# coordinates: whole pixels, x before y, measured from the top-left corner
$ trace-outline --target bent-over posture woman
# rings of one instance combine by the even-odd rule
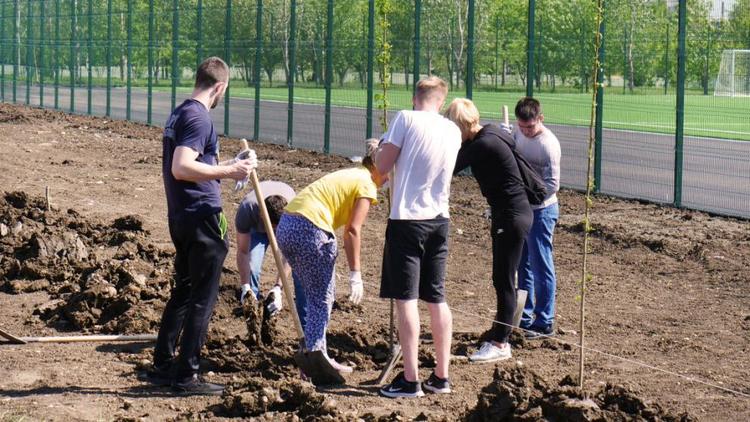
[[[497,298],[497,315],[490,332],[490,340],[482,343],[479,350],[468,358],[473,362],[492,362],[512,357],[508,340],[512,327],[516,303],[515,273],[520,262],[523,245],[533,219],[533,215],[517,163],[512,150],[515,146],[515,142],[509,134],[498,126],[491,124],[483,126],[479,123],[479,112],[471,100],[457,97],[450,105],[445,114],[451,120],[458,125],[462,133],[462,145],[459,151],[454,175],[469,166],[491,210],[491,231],[493,262],[492,278]]]
[[[327,357],[326,332],[334,299],[335,285],[335,263],[337,256],[337,240],[334,231],[344,226],[344,247],[350,272],[349,276],[350,290],[349,300],[356,304],[362,300],[363,286],[360,270],[360,249],[362,230],[370,205],[377,203],[377,189],[384,181],[375,168],[372,158],[369,154],[363,159],[362,166],[337,171],[324,176],[303,189],[287,206],[280,220],[276,233],[279,247],[298,278],[307,302],[306,319],[304,323],[305,346],[309,350],[321,350]],[[342,372],[351,372],[353,368],[338,363],[329,358],[333,367]]]

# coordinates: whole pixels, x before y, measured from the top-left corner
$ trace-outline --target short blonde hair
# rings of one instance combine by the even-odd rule
[[[462,133],[466,133],[479,122],[480,116],[478,110],[473,102],[466,98],[455,98],[450,104],[444,116],[454,122],[460,129]]]
[[[447,95],[448,89],[446,82],[437,76],[432,76],[422,79],[417,82],[416,88],[414,96],[421,101],[438,98],[444,100]]]
[[[380,140],[376,138],[370,138],[365,141],[365,149],[366,151],[361,164],[369,170],[376,170],[374,162],[377,151],[379,147]]]

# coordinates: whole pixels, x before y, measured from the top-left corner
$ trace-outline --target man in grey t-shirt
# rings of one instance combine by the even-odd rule
[[[559,214],[557,194],[560,184],[560,171],[561,149],[558,139],[543,123],[544,118],[540,104],[536,99],[525,97],[517,103],[515,110],[517,121],[517,127],[513,134],[519,152],[523,155],[544,181],[547,192],[547,196],[542,204],[532,206],[534,217],[533,224],[527,237],[518,271],[518,288],[527,290],[528,294],[520,326],[527,330],[526,337],[532,339],[543,338],[554,334],[553,328],[555,312],[556,279],[553,256],[553,233]]]
[[[237,251],[236,258],[241,284],[240,300],[242,304],[250,293],[253,299],[260,299],[260,278],[264,256],[269,244],[269,240],[261,216],[260,208],[254,191],[250,191],[240,203],[235,219],[235,227],[237,234]],[[262,181],[260,186],[272,226],[276,227],[285,207],[295,196],[294,190],[286,184],[278,181]],[[281,309],[281,285],[279,279],[268,294],[267,305],[270,312],[274,313]],[[298,285],[297,278],[293,276],[295,288],[295,300],[300,319],[304,324],[305,306],[305,299],[301,289]]]

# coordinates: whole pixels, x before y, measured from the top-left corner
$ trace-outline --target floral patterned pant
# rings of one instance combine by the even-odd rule
[[[319,350],[326,353],[326,332],[334,299],[335,287],[335,274],[334,270],[337,253],[337,242],[334,235],[319,228],[303,217],[296,215],[283,214],[276,231],[278,245],[291,267],[293,272],[298,276],[307,301],[307,312],[304,326],[305,344],[308,351]]]

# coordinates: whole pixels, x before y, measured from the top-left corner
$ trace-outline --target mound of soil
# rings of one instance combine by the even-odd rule
[[[293,355],[297,348],[295,341],[287,339],[282,341],[277,339],[269,345],[258,344],[239,335],[229,335],[219,328],[210,326],[206,346],[207,350],[205,357],[210,362],[209,369],[218,372],[226,372],[230,373],[241,372],[245,375],[261,377],[272,380],[279,380],[283,378],[299,375],[293,360]]]
[[[311,384],[296,380],[289,380],[273,382],[260,378],[249,378],[230,385],[223,397],[223,402],[213,407],[213,411],[216,416],[233,417],[250,417],[263,415],[267,420],[291,420],[295,415],[298,419],[307,420],[348,420],[340,416],[335,400],[317,392]]]
[[[152,331],[159,320],[158,306],[168,298],[171,268],[171,255],[148,243],[148,234],[137,216],[118,217],[110,226],[89,222],[72,209],[65,212],[47,209],[44,199],[32,197],[22,192],[8,192],[0,198],[0,289],[15,294],[44,290],[51,295],[52,301],[38,307],[34,312],[51,325],[81,331],[131,333]]]
[[[558,386],[551,386],[541,376],[521,365],[508,369],[496,367],[491,383],[484,387],[478,395],[478,404],[463,417],[469,421],[508,421],[519,420],[523,421],[540,420],[563,421],[614,421],[633,420],[656,421],[679,421],[684,422],[695,420],[686,414],[676,415],[665,411],[657,404],[646,402],[635,393],[622,386],[609,384],[604,386],[590,398],[572,384],[570,377],[566,377]]]

